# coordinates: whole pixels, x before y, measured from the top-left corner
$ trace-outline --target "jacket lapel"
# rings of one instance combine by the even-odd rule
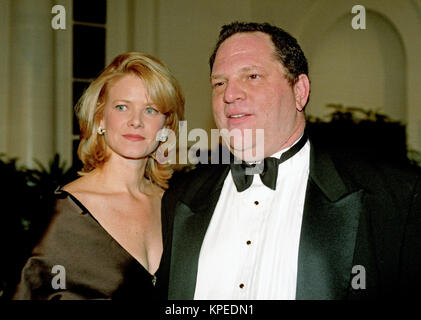
[[[173,231],[171,260],[168,299],[177,299],[188,300],[193,299],[194,295],[200,249],[208,226],[221,192],[224,181],[229,171],[229,165],[211,165],[208,174],[204,175],[201,183],[195,184],[196,191],[191,197],[183,199],[176,204]]]
[[[329,155],[322,152],[318,153],[312,144],[310,159],[310,174],[307,187],[300,240],[298,264],[296,299],[343,299],[346,295],[351,279],[352,263],[360,213],[363,209],[362,201],[364,192],[347,186],[337,171]]]

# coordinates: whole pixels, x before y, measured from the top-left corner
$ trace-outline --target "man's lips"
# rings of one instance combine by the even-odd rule
[[[134,134],[127,134],[123,135],[123,137],[131,141],[141,141],[145,139],[143,136]]]
[[[247,113],[237,113],[235,114],[231,114],[227,115],[228,120],[231,125],[239,124],[243,122],[248,120],[252,115]]]

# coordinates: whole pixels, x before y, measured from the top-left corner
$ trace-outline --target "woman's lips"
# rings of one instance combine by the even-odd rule
[[[129,134],[124,135],[122,136],[128,140],[133,141],[141,141],[145,139],[143,136],[139,135]]]

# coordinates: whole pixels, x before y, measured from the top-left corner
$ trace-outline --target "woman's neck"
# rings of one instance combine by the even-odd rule
[[[150,182],[144,177],[147,160],[149,158],[135,159],[127,159],[116,156],[112,156],[100,167],[95,169],[92,174],[100,185],[108,192],[116,193],[127,192],[135,196],[141,193],[143,193],[150,188]]]

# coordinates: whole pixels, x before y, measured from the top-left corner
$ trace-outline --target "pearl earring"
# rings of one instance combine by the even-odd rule
[[[158,140],[158,141],[162,142],[166,142],[168,138],[167,128],[166,130],[165,128],[160,130],[160,134]]]
[[[100,125],[97,130],[97,132],[99,135],[103,135],[106,131],[106,129],[103,129]]]
[[[160,142],[166,142],[168,137],[166,136],[168,135],[162,134],[159,139]]]

